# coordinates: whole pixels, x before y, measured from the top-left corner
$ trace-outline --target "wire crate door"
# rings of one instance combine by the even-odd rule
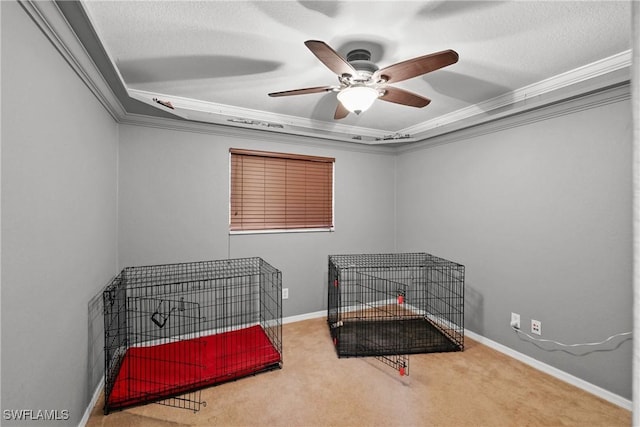
[[[357,306],[361,308],[358,315],[363,319],[362,325],[367,325],[356,329],[356,341],[363,355],[373,355],[377,360],[394,369],[402,376],[409,376],[409,356],[406,352],[408,347],[408,337],[404,320],[407,315],[406,304],[407,284],[394,274],[394,270],[385,269],[377,272],[356,272],[357,292]]]
[[[376,359],[381,362],[397,371],[402,376],[409,376],[409,355],[404,354],[402,355],[387,355],[375,356]]]
[[[199,303],[186,301],[182,298],[178,299],[166,299],[142,297],[128,297],[129,330],[131,342],[135,343],[134,348],[129,350],[130,362],[128,372],[131,397],[139,401],[155,402],[164,405],[198,411],[203,403],[197,390],[203,384],[204,358],[204,343],[199,337],[202,326],[202,320]]]

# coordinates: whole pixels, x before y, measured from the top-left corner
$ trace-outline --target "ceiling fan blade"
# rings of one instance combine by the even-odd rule
[[[410,106],[420,108],[424,107],[432,101],[429,99],[413,93],[396,87],[385,87],[385,92],[379,99],[389,102]]]
[[[344,74],[348,74],[352,76],[357,76],[357,70],[339,54],[324,42],[315,40],[309,40],[304,43],[318,59],[333,72],[340,76]]]
[[[450,50],[443,51],[411,59],[388,66],[377,71],[374,75],[375,78],[382,78],[388,83],[393,83],[409,79],[441,68],[453,64],[457,62],[459,57],[455,51]]]
[[[349,110],[348,110],[343,106],[341,102],[338,102],[338,104],[334,115],[334,119],[336,119],[336,120],[345,118],[349,113]]]
[[[314,87],[306,88],[276,92],[267,94],[272,97],[289,96],[293,95],[297,95],[317,93],[333,91],[336,88],[333,86],[322,86],[318,87]]]

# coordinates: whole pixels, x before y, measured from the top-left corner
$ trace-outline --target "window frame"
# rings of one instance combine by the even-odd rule
[[[335,231],[335,158],[329,157],[297,154],[246,149],[229,148],[229,187],[228,210],[228,229],[230,235],[254,234],[302,233],[309,232],[331,232]],[[314,162],[331,163],[331,187],[330,191],[331,199],[331,225],[324,227],[267,228],[245,229],[232,229],[232,197],[234,173],[233,166],[233,155],[262,157],[267,158],[273,158],[283,160],[298,160]]]

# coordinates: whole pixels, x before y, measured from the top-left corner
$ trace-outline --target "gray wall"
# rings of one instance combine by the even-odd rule
[[[98,382],[89,385],[88,376],[93,361],[89,361],[88,305],[94,296],[116,272],[117,134],[117,124],[86,87],[16,2],[1,2],[2,118],[2,163],[1,167],[2,223],[1,329],[2,345],[2,409],[54,409],[71,411],[69,421],[16,423],[20,425],[77,425]],[[3,419],[1,425],[14,424]]]
[[[129,266],[213,259],[259,256],[283,272],[283,287],[289,288],[289,299],[283,302],[284,315],[289,316],[326,310],[326,286],[327,256],[334,253],[369,252],[392,252],[395,248],[394,153],[388,150],[377,152],[371,149],[343,148],[327,142],[306,143],[297,138],[265,135],[254,139],[136,126],[120,125],[119,177],[119,261],[121,267]],[[228,235],[229,183],[229,147],[335,157],[335,232],[234,235]]]
[[[542,337],[572,343],[599,341],[619,332],[631,331],[632,325],[631,111],[628,96],[600,104],[596,96],[591,109],[584,109],[584,100],[550,110],[555,114],[540,121],[541,113],[529,114],[466,132],[440,139],[444,144],[424,149],[413,149],[400,153],[397,160],[398,251],[424,250],[467,265],[465,327],[472,331],[629,399],[631,395],[632,341],[619,339],[604,347],[612,351],[595,351],[591,348],[571,349],[571,353],[557,350],[558,346],[544,344],[536,345],[518,337],[509,327],[511,311],[521,314],[522,329],[529,331],[531,318],[542,321]]]

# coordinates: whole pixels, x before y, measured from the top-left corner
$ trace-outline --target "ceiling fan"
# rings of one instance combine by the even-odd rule
[[[318,59],[333,72],[337,74],[339,85],[314,87],[269,93],[270,97],[275,97],[328,92],[338,92],[338,105],[334,115],[334,119],[342,119],[352,112],[359,114],[369,108],[376,99],[419,108],[426,107],[432,100],[397,87],[391,86],[390,84],[413,78],[458,62],[458,54],[452,50],[447,50],[403,61],[380,69],[370,60],[371,54],[367,49],[357,49],[350,51],[345,59],[328,45],[321,41],[309,40],[304,43]]]

